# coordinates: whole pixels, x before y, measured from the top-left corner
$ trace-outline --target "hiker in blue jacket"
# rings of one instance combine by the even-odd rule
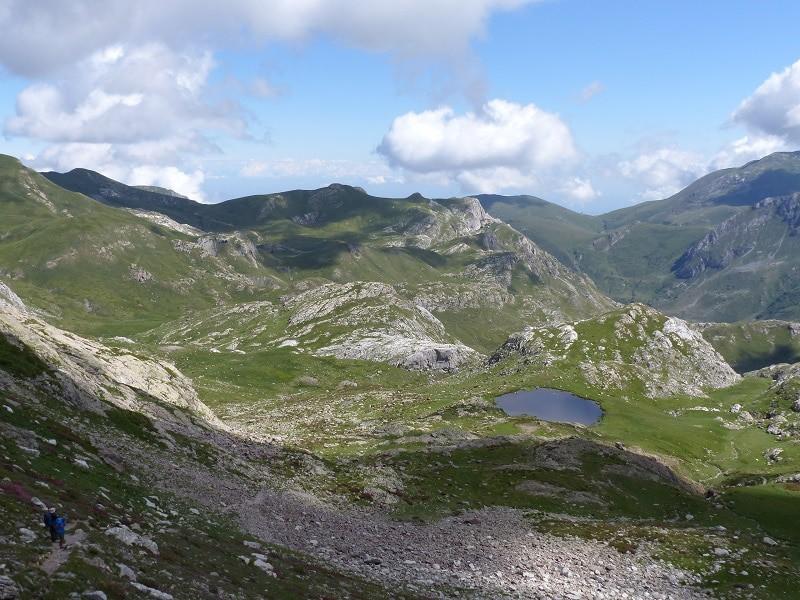
[[[58,539],[59,543],[59,547],[62,548],[65,546],[65,534],[66,518],[60,515],[56,514],[53,520],[53,530],[54,530],[56,539]]]
[[[57,515],[55,507],[51,507],[45,511],[43,515],[43,522],[45,526],[48,530],[51,538],[51,542],[56,542],[58,538],[57,539],[56,533],[54,527],[54,522]]]

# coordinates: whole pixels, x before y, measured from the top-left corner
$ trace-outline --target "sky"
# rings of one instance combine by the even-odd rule
[[[740,165],[775,151],[800,150],[800,44],[796,34],[800,5],[797,1],[527,0],[230,0],[223,2],[129,0],[0,0],[0,153],[15,155],[35,170],[93,169],[128,184],[165,186],[202,202],[299,188],[314,189],[336,181],[362,187],[375,196],[397,197],[419,192],[432,198],[482,193],[531,194],[592,215],[644,201],[667,197],[709,171]]]

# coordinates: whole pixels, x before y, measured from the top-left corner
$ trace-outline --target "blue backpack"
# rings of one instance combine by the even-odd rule
[[[64,517],[58,516],[53,521],[53,526],[57,534],[63,534],[65,530],[65,526],[66,520]]]

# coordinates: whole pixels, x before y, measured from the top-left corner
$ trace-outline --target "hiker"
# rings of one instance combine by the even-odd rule
[[[51,507],[45,511],[43,515],[43,520],[44,526],[48,529],[51,538],[51,542],[57,542],[57,537],[55,532],[54,523],[55,519],[57,515],[55,507]]]
[[[55,538],[58,539],[60,548],[64,548],[65,544],[65,534],[66,518],[60,515],[56,514],[53,520],[53,529],[55,534]]]

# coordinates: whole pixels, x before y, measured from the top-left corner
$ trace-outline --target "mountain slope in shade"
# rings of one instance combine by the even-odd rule
[[[678,281],[663,292],[666,300],[677,312],[691,312],[699,319],[733,321],[749,318],[797,318],[800,314],[800,205],[800,193],[765,199],[719,224],[686,251],[674,264],[673,271]]]
[[[796,289],[793,266],[800,265],[800,260],[792,256],[791,228],[763,217],[770,210],[760,204],[767,198],[781,198],[800,191],[800,151],[773,154],[738,168],[724,169],[704,176],[670,198],[644,203],[598,216],[582,215],[529,196],[481,196],[484,205],[492,207],[493,214],[517,227],[568,265],[589,275],[603,291],[621,302],[642,301],[687,318],[705,320],[734,320],[753,317],[799,318],[800,309],[795,301]],[[726,227],[747,229],[745,245],[756,243],[746,251],[750,254],[748,265],[753,268],[755,257],[767,257],[776,252],[776,260],[768,259],[761,265],[762,275],[754,280],[751,274],[737,280],[738,272],[751,273],[742,261],[727,258],[698,279],[687,277],[687,273],[715,265],[715,252],[745,252],[744,246],[734,249],[724,242],[712,244],[707,236],[718,237]],[[787,244],[784,252],[773,247],[771,242],[781,240]],[[792,209],[776,207],[772,212]]]

